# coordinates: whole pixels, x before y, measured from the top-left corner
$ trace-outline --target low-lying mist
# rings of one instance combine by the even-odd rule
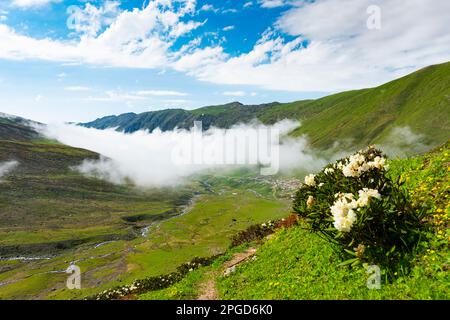
[[[95,176],[117,184],[125,183],[130,180],[138,186],[164,186],[182,183],[189,176],[211,170],[230,170],[245,166],[262,167],[261,173],[270,174],[298,169],[314,171],[325,165],[327,161],[315,155],[309,147],[305,137],[295,138],[286,136],[289,132],[299,126],[299,122],[284,120],[273,125],[266,125],[256,122],[236,125],[229,129],[212,128],[203,132],[195,129],[187,130],[178,129],[164,132],[157,130],[152,132],[144,131],[127,134],[110,129],[100,130],[68,124],[51,124],[40,129],[46,136],[71,146],[87,149],[102,154],[100,160],[86,160],[75,169],[89,176]]]
[[[19,162],[14,160],[10,160],[12,161],[0,162],[0,183],[2,178],[2,177],[9,173],[16,168],[19,164]]]
[[[391,158],[401,157],[405,157],[422,153],[430,149],[431,147],[426,141],[426,136],[422,134],[413,132],[411,128],[407,126],[402,127],[398,126],[392,129],[383,143],[381,143],[379,147]]]
[[[330,162],[356,151],[337,141],[326,157],[310,147],[306,136],[292,138],[287,134],[300,125],[298,121],[284,120],[272,125],[265,125],[257,121],[247,124],[239,124],[227,129],[213,127],[205,132],[195,126],[191,130],[179,129],[168,131],[154,130],[153,132],[143,131],[128,134],[111,129],[101,130],[68,124],[51,124],[39,129],[46,136],[71,146],[90,150],[101,154],[100,160],[86,160],[74,169],[88,176],[94,176],[116,184],[131,182],[141,187],[162,186],[170,186],[185,182],[188,177],[196,174],[227,171],[245,167],[259,168],[262,175],[270,175],[294,171],[315,172]],[[391,157],[404,156],[425,151],[430,148],[424,142],[424,136],[413,132],[409,127],[395,127],[389,133],[383,143],[378,146]]]

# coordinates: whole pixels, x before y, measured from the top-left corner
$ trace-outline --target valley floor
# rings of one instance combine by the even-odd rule
[[[172,272],[180,265],[196,257],[208,257],[226,251],[234,234],[253,224],[284,216],[291,206],[286,188],[280,187],[274,188],[270,182],[239,175],[235,177],[205,177],[192,184],[194,192],[199,192],[184,206],[172,207],[167,203],[154,201],[148,203],[148,209],[142,202],[134,214],[129,213],[134,207],[128,208],[124,219],[118,224],[124,214],[119,214],[109,232],[120,232],[121,229],[133,231],[134,236],[130,238],[101,238],[102,223],[86,228],[81,228],[85,234],[91,232],[95,237],[85,243],[78,244],[63,250],[58,250],[56,254],[40,254],[24,253],[18,257],[14,255],[0,260],[0,299],[82,299],[113,287],[130,283],[134,280]],[[13,247],[24,242],[45,241],[45,229],[36,234],[37,239],[33,240],[33,232],[19,231],[13,232],[8,228],[0,229],[0,242],[4,251],[7,244]],[[70,290],[65,286],[68,275],[65,271],[72,262],[81,268],[81,290]],[[51,235],[46,241],[57,240],[55,232],[61,232],[61,239],[80,236],[79,230],[66,228],[60,231],[49,229]],[[154,220],[155,215],[161,220]]]

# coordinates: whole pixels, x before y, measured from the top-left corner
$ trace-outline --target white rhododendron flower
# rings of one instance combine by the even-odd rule
[[[370,169],[370,168],[367,163],[366,164],[365,157],[361,154],[357,153],[349,157],[348,163],[347,164],[343,166],[342,171],[345,177],[358,177],[364,172]]]
[[[334,169],[332,168],[326,168],[324,171],[325,174],[329,174],[334,173]]]
[[[380,199],[381,197],[380,192],[379,194],[378,190],[374,189],[363,188],[363,189],[358,191],[358,206],[361,207],[367,206],[371,198],[373,198]]]
[[[344,217],[344,215],[335,217],[334,225],[336,229],[342,232],[350,232],[351,229],[353,225],[356,220],[356,216],[353,210],[350,209]]]
[[[374,158],[374,160],[368,163],[369,167],[374,168],[381,170],[383,169],[387,170],[388,169],[388,165],[386,165],[386,159],[382,157],[378,156]]]
[[[334,227],[338,230],[342,232],[349,232],[353,225],[356,220],[356,215],[353,209],[357,208],[357,202],[353,198],[353,194],[346,194],[340,193],[342,194],[337,194],[338,198],[334,203],[331,208],[331,212],[333,216],[334,222]]]
[[[386,159],[377,155],[372,161],[367,162],[363,154],[357,153],[351,156],[350,156],[346,163],[347,164],[338,163],[337,167],[343,172],[344,176],[349,177],[358,177],[365,172],[371,169],[387,170],[389,165],[386,165]]]
[[[306,176],[304,181],[306,182],[304,183],[310,186],[314,186],[316,185],[315,176],[316,175],[311,174],[307,176]]]
[[[344,166],[345,165],[341,162],[338,163],[334,165],[335,169],[337,169],[342,170]]]
[[[356,214],[354,210],[356,209],[359,211],[361,207],[367,206],[371,198],[381,199],[381,196],[377,189],[372,189],[364,188],[358,191],[358,199],[355,199],[355,196],[351,193],[339,193],[335,194],[336,200],[331,208],[331,212],[334,220],[334,227],[338,230],[342,232],[349,232],[357,218]]]

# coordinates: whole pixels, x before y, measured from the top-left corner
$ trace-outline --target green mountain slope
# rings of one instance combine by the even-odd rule
[[[72,168],[87,159],[99,159],[99,154],[87,150],[71,147],[39,138],[39,134],[24,122],[20,123],[13,119],[0,118],[0,164],[14,160],[18,165],[0,179],[0,256],[53,253],[79,244],[134,236],[134,228],[140,223],[129,223],[125,218],[132,215],[145,213],[149,215],[172,210],[189,199],[191,193],[183,190],[152,190],[147,192],[128,186],[119,186],[97,179],[87,177]]]
[[[202,121],[203,128],[207,130],[212,125],[222,128],[227,128],[235,124],[242,122],[249,122],[263,114],[267,110],[274,106],[280,104],[276,103],[246,106],[238,102],[234,102],[225,105],[205,107],[191,111],[180,109],[171,109],[137,114],[129,113],[117,116],[109,116],[98,119],[92,122],[81,124],[82,126],[100,129],[112,128],[129,133],[141,130],[147,130],[152,131],[159,127],[163,131],[172,130],[178,128],[188,129],[192,127],[195,121]]]
[[[303,108],[305,110],[319,110],[316,114],[307,115],[300,128],[295,131],[294,135],[308,134],[313,145],[320,147],[329,147],[337,140],[352,139],[357,145],[365,145],[375,142],[385,141],[389,138],[390,132],[394,127],[400,127],[409,126],[414,133],[426,135],[426,142],[434,145],[443,143],[449,138],[450,130],[450,63],[440,65],[431,66],[414,73],[376,88],[347,92],[323,98],[315,101]],[[295,104],[288,107],[295,108]]]
[[[446,141],[450,134],[450,62],[428,67],[404,77],[375,88],[343,92],[315,100],[307,100],[284,104],[276,103],[248,106],[236,102],[226,105],[206,107],[190,111],[178,109],[150,112],[137,115],[133,114],[106,117],[82,125],[100,129],[117,127],[121,131],[132,132],[142,129],[153,130],[158,127],[163,130],[170,130],[176,127],[183,128],[191,128],[194,121],[202,120],[205,130],[212,125],[227,128],[234,124],[258,119],[265,123],[272,123],[287,118],[301,121],[301,126],[291,134],[297,136],[305,134],[309,137],[312,146],[322,149],[330,148],[336,142],[340,142],[341,147],[361,147],[371,143],[390,142],[392,129],[396,127],[409,127],[413,133],[424,135],[422,143],[429,145],[437,145]]]
[[[1,171],[0,184],[0,299],[80,299],[124,283],[130,283],[136,279],[173,272],[180,265],[190,261],[195,257],[208,257],[227,250],[232,235],[254,224],[284,216],[290,205],[286,191],[273,189],[273,182],[239,174],[235,176],[212,176],[198,177],[180,186],[167,187],[137,188],[131,184],[115,185],[102,180],[85,176],[72,168],[86,159],[99,159],[99,154],[87,150],[75,148],[52,141],[45,140],[25,121],[0,116],[0,126],[3,130],[0,136],[0,168],[6,163],[15,161],[16,165],[11,170]],[[82,269],[82,290],[70,290],[66,288],[67,275],[65,271],[72,261]]]
[[[332,246],[317,233],[309,232],[303,223],[285,228],[279,228],[270,237],[266,237],[261,241],[251,241],[231,249],[210,266],[197,269],[187,275],[183,280],[165,289],[141,293],[139,299],[195,299],[205,294],[205,288],[214,293],[209,295],[217,299],[231,300],[310,299],[314,300],[329,299],[448,299],[450,294],[449,267],[448,263],[450,235],[448,226],[450,221],[449,187],[450,183],[450,140],[447,143],[426,154],[420,156],[390,161],[390,175],[395,179],[401,177],[412,201],[427,204],[427,220],[430,225],[429,232],[415,253],[409,272],[398,271],[396,278],[387,283],[382,276],[381,290],[372,290],[367,287],[367,282],[370,276],[362,265],[356,266],[341,265],[342,261]],[[244,259],[247,252],[254,252]]]
[[[6,114],[0,113],[0,140],[18,140],[23,141],[38,138],[39,134],[28,125],[30,122],[27,120],[19,117],[13,116]]]

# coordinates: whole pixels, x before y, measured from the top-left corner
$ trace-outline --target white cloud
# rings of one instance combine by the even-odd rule
[[[177,38],[192,31],[205,24],[207,20],[204,20],[206,21],[200,22],[190,21],[186,23],[182,22],[179,22],[173,26],[171,33],[170,31],[170,36]]]
[[[139,186],[172,185],[181,183],[192,174],[200,173],[207,169],[222,170],[227,170],[251,163],[250,156],[264,164],[279,166],[283,170],[301,167],[309,171],[320,168],[326,161],[316,157],[307,146],[306,138],[288,139],[281,143],[275,139],[267,141],[269,149],[266,160],[252,153],[254,149],[243,147],[229,148],[229,143],[224,151],[224,142],[233,141],[237,137],[250,137],[259,130],[264,130],[260,137],[267,137],[266,131],[273,137],[277,134],[283,135],[297,127],[300,123],[286,120],[271,126],[267,126],[257,123],[246,125],[237,125],[228,130],[212,128],[200,136],[186,130],[179,130],[163,132],[156,130],[151,133],[141,131],[130,134],[126,134],[112,130],[99,130],[63,124],[52,124],[43,129],[45,135],[69,145],[91,150],[101,154],[109,159],[104,158],[99,161],[86,161],[77,169],[88,175],[95,175],[115,183],[124,183],[128,177]],[[225,159],[232,159],[231,164],[225,166]],[[239,163],[237,158],[247,160]],[[201,155],[200,161],[194,157]],[[279,165],[270,161],[279,161]]]
[[[6,25],[0,24],[0,42],[5,45],[0,46],[0,58],[15,59],[40,59],[70,63],[82,62],[92,64],[136,68],[153,68],[167,65],[171,59],[172,54],[169,49],[178,37],[196,28],[205,22],[180,21],[181,17],[186,17],[194,14],[195,0],[181,0],[180,5],[175,8],[170,0],[155,0],[149,2],[145,8],[121,12],[105,30],[96,36],[100,28],[95,24],[85,30],[80,27],[74,30],[81,33],[80,39],[69,41],[47,39],[36,39],[21,35]]]
[[[54,2],[54,3],[61,2],[61,0],[13,0],[12,3],[12,5],[17,7],[24,8],[30,8],[41,7],[51,3]]]
[[[16,168],[19,164],[17,161],[13,160],[12,161],[0,162],[0,183],[2,177],[9,173]]]
[[[389,156],[393,158],[398,157],[404,157],[416,155],[424,152],[430,149],[430,147],[426,142],[426,136],[421,134],[415,133],[410,129],[412,128],[405,126],[407,127],[394,127],[388,134],[387,138],[380,144],[380,148]]]
[[[91,96],[85,99],[85,100],[89,101],[106,102],[129,102],[148,99],[145,96],[129,93],[111,90],[107,91],[106,91],[104,95],[98,96]]]
[[[67,24],[69,28],[79,34],[92,37],[97,35],[101,31],[103,27],[108,26],[115,21],[115,20],[121,12],[120,7],[120,1],[115,1],[109,0],[102,3],[102,5],[98,7],[90,3],[86,3],[84,9],[77,6],[69,7],[68,12],[69,16]]]
[[[37,95],[36,95],[34,99],[36,101],[34,102],[39,102],[44,98],[43,95],[39,94]]]
[[[5,15],[0,15],[0,22],[5,21],[9,18]]]
[[[189,95],[183,92],[170,90],[144,90],[129,92],[118,90],[107,90],[104,94],[97,96],[90,96],[84,99],[88,101],[105,102],[118,102],[131,103],[135,101],[143,101],[151,99],[153,97],[183,97]],[[162,100],[166,107],[170,101],[173,105],[175,101],[179,103],[187,102],[187,100]],[[79,87],[74,87],[72,91],[83,91],[81,90],[75,90]]]
[[[261,7],[266,8],[273,8],[280,7],[286,5],[287,1],[283,0],[259,0]]]
[[[224,31],[230,31],[235,29],[235,26],[233,25],[229,25],[231,26],[227,26],[222,29]]]
[[[450,35],[448,31],[450,2],[436,2],[431,5],[419,0],[405,2],[384,0],[378,2],[382,10],[382,30],[369,30],[366,25],[368,15],[366,11],[367,7],[372,4],[372,0],[325,0],[312,3],[305,3],[299,7],[291,8],[280,17],[277,23],[277,28],[295,37],[293,41],[286,41],[281,37],[269,33],[258,42],[251,51],[236,57],[216,57],[218,62],[190,69],[189,73],[202,80],[222,84],[245,85],[258,85],[267,89],[299,91],[338,91],[378,85],[416,70],[427,65],[450,61]],[[302,44],[306,39],[309,43],[306,49]]]
[[[183,92],[167,90],[142,90],[136,92],[137,95],[146,96],[187,96],[188,94]]]
[[[230,8],[222,10],[222,13],[237,13],[238,11],[238,10],[233,8]]]
[[[200,9],[200,11],[208,11],[217,12],[220,11],[213,6],[214,5],[209,4],[204,4]]]
[[[253,6],[253,2],[251,1],[244,3],[243,7],[245,8]]]
[[[64,88],[64,90],[69,91],[73,91],[78,92],[83,91],[87,91],[92,90],[88,87],[84,86],[68,86]]]
[[[247,95],[248,94],[244,91],[227,91],[223,92],[223,95],[228,96],[242,97]]]
[[[379,0],[375,3],[381,7],[381,30],[369,30],[366,25],[368,6],[373,4],[373,0],[325,0],[313,2],[296,1],[282,2],[290,5],[270,31],[265,33],[250,52],[231,57],[221,45],[207,47],[201,46],[199,41],[194,41],[178,50],[173,50],[172,46],[178,38],[207,22],[195,21],[196,0],[181,0],[181,6],[174,6],[171,0],[152,0],[145,8],[120,12],[105,30],[84,34],[78,39],[67,41],[48,39],[36,39],[21,35],[9,27],[0,23],[0,58],[11,59],[40,59],[70,63],[83,63],[132,68],[149,68],[174,69],[208,82],[223,84],[260,86],[264,89],[298,91],[336,91],[374,86],[404,75],[427,65],[450,61],[450,36],[448,32],[450,1],[435,1],[432,5],[422,0],[397,1]],[[294,37],[288,41],[281,36],[284,32]],[[266,1],[265,5],[274,6],[281,1]]]

